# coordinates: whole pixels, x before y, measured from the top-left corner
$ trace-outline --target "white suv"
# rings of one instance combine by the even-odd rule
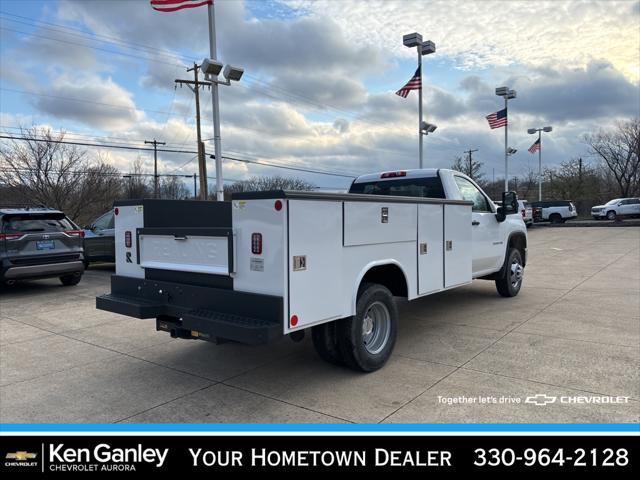
[[[640,198],[618,198],[610,201],[605,204],[592,207],[591,212],[593,219],[605,219],[614,220],[619,216],[640,216]]]

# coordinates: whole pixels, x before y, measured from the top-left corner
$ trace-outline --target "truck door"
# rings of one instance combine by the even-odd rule
[[[473,183],[464,177],[455,175],[454,179],[463,199],[473,203],[472,210],[472,271],[474,276],[482,272],[495,270],[502,261],[505,248],[500,233],[500,226],[489,200],[481,190]]]
[[[443,251],[444,231],[443,219],[444,211],[444,205],[440,204],[418,204],[418,294],[421,295],[442,289],[444,285],[444,258]]]

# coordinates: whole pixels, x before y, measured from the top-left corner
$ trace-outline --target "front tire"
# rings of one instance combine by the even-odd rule
[[[495,280],[496,288],[499,294],[504,297],[515,297],[519,292],[522,284],[524,269],[522,260],[522,256],[519,250],[515,248],[511,248],[508,253],[507,262],[500,277]]]
[[[614,211],[608,211],[606,215],[606,218],[609,220],[616,220],[617,216],[616,212]]]
[[[338,321],[333,321],[312,327],[312,339],[315,350],[321,358],[329,363],[336,365],[343,365],[344,363],[339,350],[336,331]]]
[[[59,277],[59,279],[63,286],[72,286],[77,285],[80,281],[83,275],[79,274],[69,274],[71,275],[66,275]]]
[[[387,288],[378,284],[366,284],[361,287],[357,303],[355,316],[341,320],[337,326],[338,344],[341,356],[345,363],[352,369],[367,372],[371,372],[379,369],[385,365],[393,350],[396,341],[398,312],[393,296]]]

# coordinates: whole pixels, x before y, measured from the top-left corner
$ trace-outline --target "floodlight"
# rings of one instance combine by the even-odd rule
[[[201,64],[200,68],[203,73],[207,75],[218,76],[223,67],[223,64],[215,60],[211,59],[204,59]]]
[[[543,130],[545,132],[551,132],[552,130],[552,126],[546,126],[548,127],[544,127]]]
[[[435,43],[429,40],[424,42],[421,45],[421,54],[424,55],[435,53],[436,49]]]
[[[517,94],[518,93],[514,90],[509,90],[507,95],[506,98],[508,99],[512,99],[516,98]]]
[[[507,150],[507,155],[512,155],[516,153],[517,151],[518,150],[510,147]]]
[[[422,35],[416,32],[408,34],[407,34],[403,36],[403,42],[404,46],[409,47],[415,47],[422,44]]]
[[[227,80],[234,81],[238,81],[240,80],[242,76],[244,71],[243,69],[239,67],[235,67],[230,65],[226,65],[224,69],[224,76]]]
[[[537,133],[538,130],[534,128],[529,128],[527,131],[528,134],[533,134]]]
[[[505,96],[507,95],[509,91],[508,87],[499,87],[495,89],[495,94],[498,96]]]

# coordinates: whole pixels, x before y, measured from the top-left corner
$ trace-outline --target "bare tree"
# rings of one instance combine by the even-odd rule
[[[139,156],[131,163],[130,172],[123,177],[126,179],[126,198],[135,199],[147,198],[152,196],[152,186],[149,181],[149,178],[144,170],[142,160]]]
[[[169,177],[161,177],[159,185],[159,198],[168,199],[187,199],[191,197],[190,190],[186,186],[182,178],[178,176],[171,176]]]
[[[454,162],[451,166],[452,170],[460,171],[474,180],[479,184],[483,183],[483,179],[484,175],[482,172],[482,168],[485,163],[475,160],[471,156],[471,164],[469,161],[469,157],[464,158],[460,156],[455,156]]]
[[[226,199],[230,198],[232,193],[251,191],[286,190],[315,190],[316,186],[311,183],[301,179],[293,177],[284,177],[280,176],[260,177],[257,176],[241,182],[236,182],[230,185],[226,186],[224,190]]]
[[[583,137],[589,148],[591,154],[599,158],[609,170],[617,182],[620,196],[627,197],[640,193],[640,117],[628,121],[618,122],[615,131],[602,131]]]
[[[0,171],[0,181],[6,190],[10,191],[14,201],[32,204],[40,204],[64,211],[71,218],[80,223],[107,209],[120,194],[121,190],[120,176],[117,170],[101,160],[98,164],[90,166],[86,156],[86,151],[77,146],[64,143],[64,132],[55,133],[48,129],[40,129],[34,127],[21,130],[21,140],[13,140],[0,144],[0,157],[2,161]]]

